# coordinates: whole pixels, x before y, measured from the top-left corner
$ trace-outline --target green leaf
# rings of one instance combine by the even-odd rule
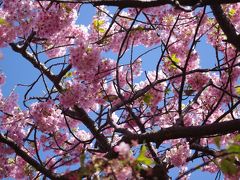
[[[139,26],[135,28],[135,30],[142,31],[144,30],[144,27],[140,26]]]
[[[221,159],[220,168],[222,171],[224,173],[232,175],[237,173],[238,171],[238,170],[232,159],[228,159],[226,158],[222,160]]]
[[[167,95],[170,94],[171,90],[172,89],[168,88],[165,90],[165,92]]]
[[[105,22],[104,20],[99,20],[95,19],[94,21],[93,19],[93,25],[94,29],[101,33],[104,33],[105,31],[105,29],[101,27]]]
[[[118,99],[118,96],[114,95],[107,95],[103,97],[104,100],[109,102],[113,102],[114,100]]]
[[[8,158],[10,159],[7,159],[7,163],[12,165],[13,164],[17,163],[14,161],[16,160],[12,158]]]
[[[88,173],[88,170],[85,165],[85,159],[86,157],[84,153],[80,154],[80,158],[79,156],[80,160],[80,163],[79,161],[80,165],[80,168],[78,172],[78,175],[80,179],[87,175],[88,175],[89,171]]]
[[[220,141],[221,143],[221,138],[222,137],[218,136],[214,138],[214,141],[217,147],[220,149],[221,145]]]
[[[142,145],[139,155],[136,160],[136,161],[140,163],[148,166],[151,165],[155,164],[153,160],[150,158],[146,157],[147,147],[144,145]]]
[[[101,33],[104,33],[105,31],[105,29],[104,28],[100,28],[97,30]]]
[[[30,165],[27,165],[27,163],[24,167],[24,173],[29,176],[33,175],[33,173],[37,170],[35,168]]]
[[[234,140],[238,142],[240,141],[240,134],[239,134],[235,136]]]
[[[145,93],[143,97],[143,101],[148,105],[152,104],[151,103],[151,99],[152,101],[153,97],[150,93]]]
[[[80,166],[83,167],[85,166],[84,161],[85,163],[85,158],[86,158],[85,154],[81,154],[80,157]]]
[[[172,61],[176,63],[176,64],[180,62],[180,59],[176,57],[176,54],[172,54],[171,59]]]
[[[172,54],[167,60],[172,62],[172,64],[170,64],[170,68],[172,69],[176,69],[177,67],[176,66],[180,61],[179,57],[178,59],[176,55],[177,54]]]
[[[229,16],[231,17],[235,15],[236,14],[236,10],[232,8],[231,8],[228,13]]]
[[[78,173],[79,179],[83,179],[84,177],[89,175],[89,170],[91,170],[85,167],[80,167],[80,170],[79,168]]]
[[[104,20],[98,20],[96,19],[93,21],[94,27],[98,27],[104,24],[105,23]]]
[[[73,10],[72,9],[64,3],[60,5],[63,7],[61,8],[65,9],[66,12],[69,13]]]
[[[170,67],[172,69],[177,69],[177,67],[173,64],[171,64]]]
[[[64,77],[67,78],[74,76],[73,75],[73,73],[71,72],[67,72]]]
[[[187,106],[185,104],[181,104],[181,108],[183,109]]]
[[[86,49],[86,53],[91,53],[93,49],[90,47],[89,47]]]
[[[0,19],[0,25],[9,25],[9,24],[5,19],[1,18]]]
[[[240,96],[240,86],[236,86],[238,87],[235,87],[236,94]]]
[[[232,153],[240,153],[240,145],[234,144],[230,145],[227,149],[227,152]]]

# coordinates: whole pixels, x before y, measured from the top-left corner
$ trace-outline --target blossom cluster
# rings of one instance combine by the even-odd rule
[[[18,96],[13,90],[9,96],[4,96],[1,89],[5,83],[6,76],[0,71],[0,129],[1,137],[10,139],[29,156],[34,158],[42,165],[54,172],[62,171],[67,174],[81,162],[80,168],[85,168],[86,173],[103,176],[113,176],[118,179],[131,179],[140,177],[139,172],[145,168],[153,168],[154,163],[159,163],[158,159],[168,164],[167,168],[173,166],[180,169],[180,175],[187,172],[189,159],[194,158],[191,150],[194,139],[186,138],[164,141],[162,144],[169,148],[162,151],[162,147],[149,146],[153,148],[139,160],[133,153],[135,148],[132,144],[121,141],[130,133],[138,136],[171,127],[184,127],[208,125],[215,123],[239,119],[240,113],[238,102],[240,94],[239,86],[240,62],[239,54],[234,46],[228,42],[216,19],[207,13],[205,8],[190,12],[182,11],[172,6],[166,5],[160,7],[139,9],[128,8],[120,11],[114,15],[105,6],[98,7],[96,13],[92,18],[92,22],[87,26],[78,24],[78,11],[83,4],[75,3],[28,0],[3,0],[0,9],[0,47],[6,46],[10,43],[15,43],[22,53],[24,45],[28,46],[26,50],[33,65],[40,70],[42,78],[48,77],[56,88],[45,87],[48,92],[41,97],[32,97],[35,101],[26,108],[18,103]],[[0,151],[5,155],[0,155],[0,178],[11,177],[16,179],[37,178],[38,172],[8,146],[0,142]],[[213,68],[203,68],[201,55],[197,45],[204,37],[209,45],[215,49],[216,57],[207,59],[207,61],[217,61]],[[215,151],[221,151],[220,147],[226,148],[229,143],[234,139],[233,134],[221,135],[221,142],[216,143],[216,138],[199,138],[199,145],[204,149],[209,148],[209,144],[220,146]],[[223,6],[224,11],[238,32],[240,29],[240,3]],[[212,161],[205,165],[201,170],[213,173],[221,169],[221,160],[218,164]],[[154,51],[161,52],[155,61],[144,57]],[[111,161],[106,160],[108,153],[117,154],[116,159]],[[135,53],[137,48],[143,48],[147,51],[139,55]],[[146,64],[150,65],[154,61],[154,69],[146,68]],[[225,173],[226,179],[234,179],[232,175]],[[55,64],[52,62],[60,58],[64,60]],[[84,153],[90,155],[86,159],[82,158]],[[43,54],[47,61],[40,60]],[[45,86],[51,86],[44,79]],[[80,117],[78,110],[84,112]],[[31,100],[25,95],[25,101]],[[105,149],[112,149],[110,153]],[[70,67],[69,72],[64,71]],[[34,87],[34,82],[29,91]],[[203,158],[204,164],[207,159]],[[184,179],[189,177],[185,174]]]

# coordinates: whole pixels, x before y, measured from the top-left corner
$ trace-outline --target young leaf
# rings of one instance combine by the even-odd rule
[[[109,102],[113,102],[114,100],[118,99],[118,96],[114,95],[107,95],[103,97],[104,100]]]
[[[227,152],[232,153],[240,153],[240,145],[234,144],[230,145],[227,149]]]
[[[172,61],[176,63],[176,64],[180,62],[180,59],[176,57],[176,54],[172,54],[171,59]]]
[[[146,157],[147,147],[144,145],[142,145],[139,155],[136,160],[137,161],[142,164],[149,166],[149,165],[153,165],[154,163],[154,161],[150,158]]]
[[[165,90],[166,95],[170,94],[171,90],[172,89],[168,88]]]
[[[101,33],[104,33],[105,31],[105,29],[104,28],[100,28],[97,30]]]
[[[60,5],[63,7],[61,8],[65,9],[66,12],[69,13],[73,10],[72,9],[64,3]]]
[[[170,65],[171,70],[172,69],[176,69],[177,68],[176,65],[177,64],[181,61],[179,60],[181,59],[177,58],[176,54],[172,54],[170,58],[167,59],[173,63]]]
[[[222,171],[224,173],[232,175],[236,174],[238,170],[235,164],[234,165],[234,161],[230,159],[224,158],[226,159],[221,160],[220,167],[220,168]]]
[[[151,99],[152,101],[153,97],[150,93],[145,93],[143,97],[143,101],[148,105],[152,104],[151,103]]]
[[[135,28],[135,30],[142,31],[144,30],[144,27],[140,26],[139,26]]]
[[[231,17],[235,15],[236,14],[236,10],[232,8],[228,11],[230,12],[227,14]]]
[[[240,141],[240,134],[239,134],[235,136],[234,140],[238,142]]]
[[[235,87],[236,94],[239,95],[240,95],[240,86],[236,86],[238,87]]]
[[[105,22],[104,20],[99,20],[95,19],[93,22],[93,25],[94,29],[101,33],[104,33],[105,31],[105,29],[101,27]]]
[[[85,163],[85,159],[86,157],[84,153],[80,155],[80,166],[83,167],[85,166],[84,161]]]
[[[214,138],[214,141],[217,147],[220,149],[221,145],[220,141],[221,143],[221,137],[218,136]]]
[[[94,27],[98,27],[104,24],[104,20],[98,20],[96,19],[93,21]]]
[[[74,76],[73,75],[73,73],[71,72],[67,72],[64,77],[67,78]]]
[[[5,19],[1,18],[0,19],[0,25],[9,25],[9,24]]]

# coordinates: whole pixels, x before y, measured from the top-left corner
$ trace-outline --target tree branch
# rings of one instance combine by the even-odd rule
[[[100,146],[101,150],[103,150],[105,152],[113,151],[111,149],[111,147],[107,140],[105,136],[99,132],[95,126],[93,121],[92,120],[85,111],[81,108],[75,107],[75,109],[74,110],[70,110],[68,109],[63,112],[66,114],[66,115],[75,119],[79,119],[91,132],[93,134],[97,141]]]
[[[132,1],[126,0],[117,0],[119,1],[113,0],[77,0],[73,1],[59,0],[38,0],[41,1],[62,2],[63,3],[79,3],[92,4],[95,6],[99,6],[103,5],[110,6],[116,6],[122,8],[126,8],[130,7],[135,8],[144,8],[155,7],[165,5],[167,4],[179,6],[196,6],[200,7],[208,5],[217,4],[215,3],[221,4],[225,4],[236,3],[240,1],[238,0],[218,0],[216,3],[216,0],[151,0],[153,1],[145,0],[130,0]]]
[[[31,54],[27,51],[26,51],[25,47],[24,49],[20,46],[19,46],[14,43],[11,43],[9,44],[14,51],[20,54],[27,60],[36,68],[39,70],[51,80],[55,86],[59,91],[60,92],[62,92],[63,88],[62,87],[59,83],[58,77],[52,73],[49,69],[48,70],[46,66],[45,68],[45,65],[40,62]]]
[[[45,166],[42,166],[35,160],[31,157],[16,144],[12,139],[5,137],[1,134],[0,135],[0,142],[6,144],[13,149],[18,156],[19,156],[32,166],[38,171],[39,171],[43,174],[49,178],[53,180],[59,180],[57,179],[65,180],[65,178],[60,177],[44,167]]]
[[[211,8],[216,19],[219,25],[223,31],[224,33],[227,37],[227,42],[231,43],[232,45],[236,47],[239,52],[240,48],[240,36],[235,32],[237,32],[235,28],[222,9],[220,5],[220,4],[215,3],[217,4],[211,4]]]
[[[140,144],[141,143],[146,142],[154,142],[159,145],[164,141],[166,140],[182,138],[199,138],[214,135],[222,135],[235,132],[240,130],[240,119],[236,119],[238,120],[234,120],[217,123],[212,124],[208,125],[199,126],[181,127],[177,127],[163,128],[160,130],[156,132],[151,132],[140,134],[127,134],[129,135],[123,137],[123,141],[127,141],[128,142],[132,140],[138,140]]]

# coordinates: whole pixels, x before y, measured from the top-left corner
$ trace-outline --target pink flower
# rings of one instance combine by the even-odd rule
[[[186,144],[182,144],[176,147],[171,148],[169,151],[166,151],[166,157],[170,162],[173,165],[179,167],[185,164],[187,159],[191,154],[190,150],[189,145],[187,142]]]
[[[208,75],[203,73],[195,73],[193,74],[192,74],[187,77],[187,81],[190,86],[191,86],[193,90],[201,90],[204,86],[209,80],[210,79]]]
[[[119,153],[119,155],[123,155],[121,156],[126,155],[129,153],[130,149],[130,148],[129,144],[124,143],[126,142],[121,142],[119,145],[114,147],[114,151]]]
[[[213,162],[210,162],[210,163],[203,167],[202,170],[203,171],[207,171],[211,173],[214,173],[218,171],[219,169],[217,165]],[[204,158],[204,162],[207,161],[209,160],[205,160]]]
[[[2,73],[0,73],[0,85],[4,84],[5,82],[5,78],[6,78],[4,74]]]

